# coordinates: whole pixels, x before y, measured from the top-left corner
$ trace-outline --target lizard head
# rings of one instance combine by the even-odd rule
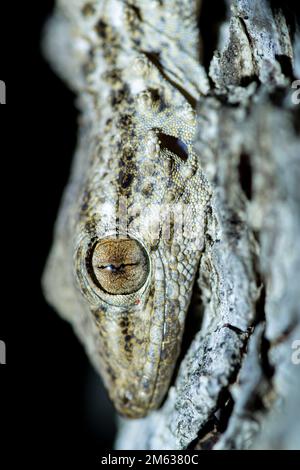
[[[198,236],[203,227],[203,209],[207,195],[205,181],[200,170],[197,157],[193,151],[191,125],[174,118],[175,113],[167,110],[148,119],[146,128],[132,122],[127,114],[117,118],[115,132],[110,129],[111,140],[100,153],[102,160],[91,175],[91,179],[84,192],[90,196],[83,203],[85,213],[81,214],[75,253],[75,273],[81,293],[87,301],[87,306],[93,320],[95,331],[93,361],[100,371],[114,405],[121,415],[134,418],[142,417],[160,405],[168,389],[179,353],[185,321],[204,239]],[[110,149],[106,158],[105,149]]]

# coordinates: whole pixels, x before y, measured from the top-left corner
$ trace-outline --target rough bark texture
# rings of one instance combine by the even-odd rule
[[[202,316],[201,325],[180,365],[177,376],[161,409],[140,420],[121,420],[116,449],[228,449],[263,448],[289,449],[300,448],[300,369],[294,349],[300,337],[299,279],[300,265],[299,235],[300,231],[300,164],[300,104],[293,103],[291,83],[300,73],[300,39],[294,27],[291,11],[288,15],[266,1],[232,0],[226,19],[221,26],[218,47],[210,63],[209,72],[211,91],[198,105],[198,135],[195,144],[203,169],[213,188],[211,215],[207,228],[208,239],[200,264],[199,286]]]

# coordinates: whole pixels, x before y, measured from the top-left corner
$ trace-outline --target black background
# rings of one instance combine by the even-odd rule
[[[57,78],[43,58],[40,49],[42,28],[53,6],[53,2],[44,0],[28,7],[28,2],[17,2],[24,5],[10,5],[6,12],[1,4],[0,57],[0,79],[7,83],[7,104],[0,107],[1,163],[1,247],[0,270],[1,274],[0,339],[6,342],[8,363],[0,368],[0,463],[7,452],[10,460],[27,455],[33,458],[42,455],[45,460],[74,461],[87,461],[101,455],[101,450],[112,448],[115,429],[115,417],[100,380],[93,370],[82,348],[69,325],[61,319],[44,301],[40,286],[40,279],[51,244],[53,227],[63,190],[68,178],[72,156],[76,143],[77,113],[74,104],[74,97],[64,84]]]

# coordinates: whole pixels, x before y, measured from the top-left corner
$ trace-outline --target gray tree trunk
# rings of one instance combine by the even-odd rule
[[[300,106],[297,102],[300,94],[291,84],[300,74],[300,37],[293,25],[292,12],[285,13],[265,0],[231,0],[226,20],[221,23],[218,45],[208,68],[212,92],[202,99],[198,109],[199,130],[195,145],[205,173],[213,188],[212,215],[207,230],[208,238],[200,265],[199,291],[202,315],[201,323],[182,361],[176,378],[161,409],[140,420],[131,421],[121,420],[116,445],[118,449],[238,449],[252,448],[300,449],[300,311],[299,298],[300,249],[299,245],[300,223]]]

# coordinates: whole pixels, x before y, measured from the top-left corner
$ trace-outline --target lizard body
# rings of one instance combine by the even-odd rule
[[[179,352],[185,321],[204,241],[203,233],[210,190],[193,147],[193,140],[197,125],[195,110],[198,101],[208,88],[199,60],[199,42],[196,24],[197,1],[102,1],[60,0],[48,27],[46,44],[47,56],[59,74],[77,94],[81,114],[78,146],[69,183],[66,189],[56,225],[54,242],[46,267],[43,281],[46,298],[62,316],[72,323],[96,368],[100,371],[111,398],[120,414],[134,418],[141,417],[159,406],[168,388]]]

